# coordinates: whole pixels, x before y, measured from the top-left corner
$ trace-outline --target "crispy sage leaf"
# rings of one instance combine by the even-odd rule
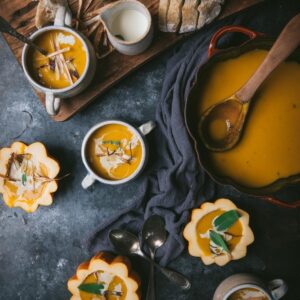
[[[104,285],[102,284],[93,283],[89,283],[87,284],[82,284],[78,286],[78,289],[85,292],[94,294],[101,295],[103,294]]]
[[[224,251],[228,253],[230,253],[229,249],[226,243],[223,239],[221,235],[218,233],[212,230],[210,230],[209,233],[210,239],[213,243],[219,247]]]
[[[24,185],[24,187],[27,181],[27,176],[24,172],[24,174],[22,174],[22,185]]]
[[[110,144],[118,146],[120,146],[121,142],[120,141],[108,140],[106,141],[102,141],[102,144]]]
[[[236,210],[231,210],[224,213],[218,217],[214,220],[213,224],[217,232],[218,231],[225,231],[228,229],[239,219],[240,215]]]

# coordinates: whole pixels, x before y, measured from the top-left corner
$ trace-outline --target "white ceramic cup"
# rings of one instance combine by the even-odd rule
[[[109,40],[115,49],[119,52],[126,55],[136,55],[141,53],[147,49],[150,45],[153,39],[153,27],[151,14],[145,5],[138,1],[132,0],[122,0],[109,4],[100,14],[101,19],[104,26],[108,35]],[[147,28],[143,36],[141,36],[138,40],[134,41],[125,41],[118,38],[113,34],[113,30],[112,25],[114,20],[122,10],[135,10],[143,14],[147,21]]]
[[[148,148],[147,143],[144,137],[151,132],[156,126],[154,122],[150,121],[144,124],[137,128],[134,127],[128,123],[122,121],[116,120],[107,120],[96,125],[91,128],[88,132],[84,138],[82,145],[81,152],[82,160],[88,172],[88,173],[82,182],[82,186],[85,190],[97,181],[106,184],[113,185],[117,185],[125,183],[130,181],[137,177],[141,172],[146,164],[148,156]],[[86,146],[89,139],[94,132],[98,129],[104,126],[111,124],[118,124],[123,125],[129,128],[132,132],[138,136],[142,147],[142,156],[141,161],[137,169],[129,176],[123,179],[117,180],[111,180],[103,178],[93,171],[88,162],[86,155]]]
[[[43,86],[34,80],[27,65],[27,58],[29,47],[26,43],[23,49],[22,56],[22,64],[25,75],[35,89],[45,94],[45,99],[46,109],[49,115],[56,115],[59,111],[62,98],[68,98],[76,95],[83,91],[91,82],[95,74],[97,61],[94,49],[89,40],[82,34],[69,27],[71,24],[71,13],[67,7],[61,6],[57,11],[54,23],[54,25],[41,28],[31,35],[29,38],[33,40],[45,32],[55,30],[61,30],[75,35],[82,43],[85,49],[87,58],[85,68],[83,73],[75,83],[67,87],[60,89],[51,89]]]
[[[272,280],[266,284],[266,283],[257,277],[251,274],[241,273],[242,274],[237,274],[230,276],[223,281],[218,287],[214,295],[213,300],[228,300],[233,293],[242,289],[249,288],[253,288],[258,290],[264,293],[269,300],[278,300],[282,298],[287,292],[288,288],[286,283],[281,279],[276,279]]]

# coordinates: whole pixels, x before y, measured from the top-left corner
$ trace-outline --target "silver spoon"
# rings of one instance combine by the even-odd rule
[[[152,260],[143,253],[141,249],[140,243],[137,236],[131,233],[124,230],[112,230],[109,235],[110,240],[116,249],[120,252],[125,255],[137,255],[143,258],[152,264]],[[162,272],[167,278],[175,283],[183,289],[189,289],[191,286],[191,284],[187,278],[181,274],[169,269],[162,267],[155,262],[153,262],[154,266]]]
[[[154,216],[149,217],[144,224],[142,231],[142,235],[143,241],[148,247],[150,253],[150,257],[154,262],[156,250],[164,244],[166,240],[167,236],[167,232],[165,228],[165,224],[164,219],[157,215],[152,215]],[[155,300],[155,293],[154,270],[154,265],[152,261],[150,268],[148,286],[146,297],[146,300]]]
[[[7,21],[0,16],[0,31],[4,33],[6,33],[12,36],[13,36],[24,43],[28,44],[29,45],[39,51],[42,55],[47,56],[48,54],[48,52],[44,49],[35,44],[33,41],[16,31]]]

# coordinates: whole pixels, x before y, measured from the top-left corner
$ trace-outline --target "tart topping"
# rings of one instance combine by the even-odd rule
[[[240,216],[236,210],[230,210],[214,218],[213,223],[212,221],[213,228],[208,230],[206,233],[200,233],[200,238],[206,238],[210,239],[210,249],[213,254],[218,255],[225,254],[230,255],[230,251],[227,242],[232,239],[232,234],[226,232],[229,228],[233,226]]]
[[[97,300],[101,299],[110,299],[110,296],[119,297],[123,296],[122,287],[122,280],[115,275],[111,273],[102,271],[98,271],[91,274],[86,278],[82,284],[77,287],[82,292],[95,295],[93,299]]]
[[[26,191],[30,191],[34,192],[38,191],[43,184],[47,182],[60,180],[69,175],[69,174],[59,178],[49,178],[47,175],[47,170],[45,166],[36,159],[33,155],[29,153],[19,154],[12,152],[7,164],[7,170],[6,174],[0,174],[0,177],[4,178],[7,181],[13,183],[16,188],[16,195],[20,196]]]
[[[254,240],[254,236],[249,224],[249,214],[241,209],[238,209],[234,203],[228,199],[217,199],[214,203],[208,202],[203,203],[200,208],[195,209],[192,211],[191,220],[184,228],[183,234],[189,245],[188,252],[193,256],[200,257],[205,265],[209,265],[215,263],[220,266],[223,266],[232,260],[236,260],[245,256],[247,252],[247,246],[251,244]]]
[[[133,149],[137,147],[139,140],[136,135],[132,135],[131,141],[125,138],[121,140],[107,140],[103,137],[95,139],[96,150],[96,154],[100,159],[101,164],[105,169],[112,178],[116,177],[112,174],[112,170],[116,169],[119,166],[125,164],[130,164],[135,161],[136,158],[133,155]]]

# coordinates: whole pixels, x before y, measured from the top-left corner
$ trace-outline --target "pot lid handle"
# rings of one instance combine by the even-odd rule
[[[213,55],[222,50],[217,48],[217,44],[220,38],[225,34],[229,32],[236,33],[241,33],[249,37],[250,40],[252,40],[259,36],[262,36],[263,34],[244,27],[232,25],[228,25],[230,26],[225,26],[220,28],[212,37],[208,48],[208,58],[212,57]]]

